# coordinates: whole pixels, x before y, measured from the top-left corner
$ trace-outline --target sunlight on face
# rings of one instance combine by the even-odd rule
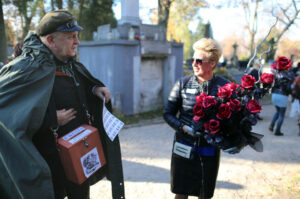
[[[213,69],[214,69],[212,62],[211,62],[206,58],[205,53],[205,52],[200,50],[196,50],[194,53],[193,58],[194,60],[192,64],[194,73],[197,77],[202,77],[202,78],[213,73]],[[199,59],[202,60],[202,63],[200,63],[195,60]]]
[[[53,35],[54,49],[52,49],[57,58],[63,61],[64,61],[69,58],[75,56],[76,52],[76,48],[79,43],[80,43],[78,37],[78,31],[74,31],[76,32],[57,32]]]

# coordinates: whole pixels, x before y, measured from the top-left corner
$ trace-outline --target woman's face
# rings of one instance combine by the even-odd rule
[[[209,61],[209,59],[205,57],[205,52],[200,50],[196,50],[194,53],[193,58],[194,59],[192,64],[194,73],[197,77],[203,78],[209,76],[213,74],[213,70],[214,70],[216,62],[214,61]]]

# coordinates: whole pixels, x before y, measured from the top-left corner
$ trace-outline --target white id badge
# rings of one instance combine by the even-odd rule
[[[189,159],[190,158],[191,150],[192,152],[192,147],[190,146],[185,145],[178,142],[175,142],[173,149],[173,153],[174,153],[182,157]]]

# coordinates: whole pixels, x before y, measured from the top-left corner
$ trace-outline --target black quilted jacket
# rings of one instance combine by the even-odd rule
[[[291,86],[294,80],[295,76],[293,72],[291,71],[286,71],[276,72],[275,70],[275,83],[272,89],[272,93],[282,94],[283,95],[287,95],[291,94]]]
[[[216,96],[218,92],[218,88],[230,82],[226,79],[218,76],[214,76],[211,80],[203,83],[203,85],[199,84],[196,79],[196,76],[192,75],[193,76],[184,77],[177,81],[174,86],[169,95],[168,102],[163,114],[165,121],[177,132],[178,136],[183,137],[181,136],[191,139],[193,138],[187,134],[183,134],[182,127],[184,125],[190,125],[193,117],[193,108],[196,103],[196,98],[200,93],[205,92],[209,95]],[[177,116],[178,111],[179,115]]]

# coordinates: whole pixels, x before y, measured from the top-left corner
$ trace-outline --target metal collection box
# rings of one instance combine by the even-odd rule
[[[82,183],[98,170],[106,164],[104,153],[98,131],[97,129],[91,126],[87,125],[82,125],[70,132],[64,136],[58,139],[58,148],[61,161],[63,165],[66,176],[69,180],[77,184],[81,184]]]

